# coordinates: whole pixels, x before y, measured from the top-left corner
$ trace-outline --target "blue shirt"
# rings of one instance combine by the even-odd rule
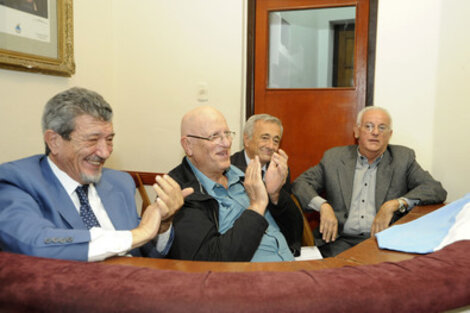
[[[241,179],[245,174],[236,167],[232,165],[226,170],[225,175],[228,181],[228,189],[222,185],[211,180],[194,166],[187,157],[186,159],[196,177],[209,195],[216,199],[219,205],[219,232],[223,234],[233,227],[234,223],[249,206],[250,202]],[[269,225],[265,232],[257,249],[251,260],[253,262],[290,261],[295,260],[284,237],[270,212],[267,209],[264,216]]]

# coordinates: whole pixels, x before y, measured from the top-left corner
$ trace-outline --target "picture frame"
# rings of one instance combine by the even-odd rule
[[[73,38],[73,0],[0,0],[0,17],[6,21],[0,25],[0,68],[15,70],[70,77],[75,73]]]

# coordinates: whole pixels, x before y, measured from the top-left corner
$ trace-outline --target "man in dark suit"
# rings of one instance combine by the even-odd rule
[[[114,136],[111,107],[98,93],[82,88],[72,88],[54,96],[45,106],[42,122],[46,153],[0,165],[0,247],[5,251],[44,257],[89,261],[98,261],[114,255],[132,254],[142,256],[160,257],[168,252],[172,241],[173,229],[170,224],[172,215],[183,205],[184,195],[191,193],[190,189],[182,192],[178,184],[167,175],[156,178],[158,200],[146,209],[141,220],[138,216],[134,199],[135,185],[130,175],[123,172],[103,168],[105,161],[112,153]]]
[[[293,192],[298,198],[304,210],[315,210],[320,212],[320,226],[314,231],[316,243],[324,257],[334,256],[383,230],[418,204],[424,205],[444,202],[447,194],[440,183],[436,180],[416,162],[414,151],[406,147],[388,144],[392,133],[392,119],[385,109],[373,106],[364,108],[358,115],[356,124],[353,129],[358,145],[336,147],[326,151],[320,163],[300,175],[293,183]]]
[[[279,194],[279,198],[283,205],[290,210],[296,209],[297,207],[291,197],[291,193],[290,172],[287,163],[288,157],[284,150],[279,148],[283,132],[283,128],[281,120],[269,114],[257,114],[251,116],[244,125],[243,136],[244,149],[236,153],[231,156],[231,163],[244,172],[251,160],[258,156],[262,167],[263,177],[269,166],[273,167],[282,172],[282,176],[286,180],[280,187]],[[290,233],[293,237],[291,242],[295,242],[294,250],[299,253],[302,239],[302,229],[300,232]]]

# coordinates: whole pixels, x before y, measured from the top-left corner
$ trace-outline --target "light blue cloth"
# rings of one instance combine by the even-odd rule
[[[393,226],[377,234],[376,235],[379,248],[406,252],[411,253],[419,253],[423,254],[433,252],[436,247],[439,246],[455,222],[456,217],[462,209],[470,200],[470,193],[461,198],[439,209],[413,221],[405,224]]]

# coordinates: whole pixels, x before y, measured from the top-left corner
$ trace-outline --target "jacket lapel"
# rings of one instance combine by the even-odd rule
[[[237,166],[241,171],[245,173],[246,171],[247,165],[245,157],[245,150],[242,150],[234,154],[233,159],[233,165]]]
[[[98,193],[102,203],[115,229],[118,230],[127,229],[135,227],[135,225],[130,225],[130,218],[126,218],[126,215],[124,214],[125,210],[122,209],[126,202],[124,197],[121,191],[115,189],[112,184],[107,181],[103,175],[99,183],[94,185]]]
[[[357,159],[357,148],[352,147],[354,148],[348,152],[348,155],[343,157],[337,170],[339,183],[344,204],[348,208],[350,207],[352,196],[352,192],[354,180],[355,167]]]
[[[51,199],[57,203],[55,206],[58,212],[67,223],[74,229],[87,229],[83,222],[74,205],[72,201],[64,188],[60,182],[54,174],[48,163],[46,155],[40,160],[41,169],[46,181],[50,182],[51,185],[48,191],[49,194],[51,194]]]
[[[383,203],[385,202],[385,198],[389,189],[392,180],[394,169],[388,165],[392,162],[392,158],[390,153],[387,149],[384,153],[383,157],[378,166],[376,176],[376,183],[375,200],[376,210],[378,211]]]

